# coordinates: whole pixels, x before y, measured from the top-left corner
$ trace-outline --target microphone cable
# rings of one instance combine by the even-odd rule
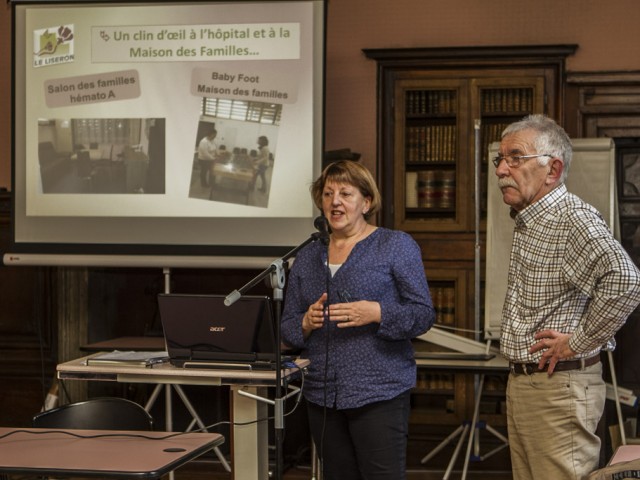
[[[326,229],[327,233],[326,237],[321,238],[323,244],[326,245],[326,259],[324,268],[325,274],[325,289],[327,296],[323,313],[325,323],[324,327],[326,331],[325,342],[325,356],[323,386],[323,414],[320,441],[320,445],[316,446],[319,452],[319,456],[322,463],[324,460],[324,441],[327,415],[328,385],[328,375],[331,333],[331,326],[329,308],[332,296],[330,290],[330,286],[332,274],[329,264],[329,259],[330,237]],[[322,217],[325,225],[327,221],[325,217]]]

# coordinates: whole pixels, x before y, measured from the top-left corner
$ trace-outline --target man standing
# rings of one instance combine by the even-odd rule
[[[260,136],[257,141],[259,148],[257,158],[255,159],[256,175],[260,178],[261,182],[261,186],[258,190],[263,193],[267,191],[267,182],[265,173],[269,166],[269,154],[270,154],[268,146],[269,144],[268,138],[265,136]]]
[[[564,183],[572,157],[571,142],[564,130],[551,119],[543,115],[532,115],[507,127],[503,133],[498,156],[493,161],[504,202],[511,207],[515,225],[508,276],[508,286],[502,314],[501,350],[510,363],[510,373],[507,386],[507,418],[513,473],[516,480],[563,479],[582,479],[598,467],[600,440],[595,431],[604,408],[606,389],[602,377],[601,350],[615,348],[614,336],[640,302],[640,273],[594,208],[568,192]]]
[[[207,189],[210,185],[211,169],[216,158],[217,148],[218,148],[215,139],[217,135],[217,132],[213,127],[206,136],[201,139],[198,146],[198,156],[200,171],[200,182],[202,187]]]

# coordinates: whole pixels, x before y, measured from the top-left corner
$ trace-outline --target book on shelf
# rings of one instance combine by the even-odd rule
[[[436,315],[436,323],[440,325],[452,326],[455,325],[455,287],[451,286],[441,287],[443,286],[435,286],[430,289],[433,304]]]
[[[455,113],[457,99],[455,90],[410,90],[406,92],[405,103],[406,113],[409,115],[431,115],[442,114],[449,115]]]
[[[529,87],[524,87],[520,88],[507,88],[487,89],[482,92],[481,106],[483,113],[530,112],[533,107],[533,88]]]
[[[417,171],[417,181],[415,185],[417,189],[417,200],[419,208],[451,208],[455,207],[456,190],[456,171],[451,169],[445,170],[440,170],[431,169]],[[414,184],[407,184],[406,189],[414,188]]]
[[[405,208],[416,208],[419,206],[418,197],[418,187],[417,183],[418,179],[418,175],[417,172],[406,172],[405,193]]]
[[[442,318],[442,324],[452,326],[455,324],[455,287],[445,287],[443,290]]]
[[[421,170],[418,173],[417,189],[418,187],[418,206],[421,208],[435,208],[438,202],[437,196],[440,194],[436,179],[436,170]]]
[[[481,127],[481,150],[483,162],[485,163],[489,160],[487,159],[489,146],[494,142],[499,142],[503,131],[509,124],[505,122],[493,122],[489,123],[483,123]]]
[[[424,125],[420,126],[408,126],[406,130],[405,147],[406,157],[407,163],[442,163],[455,162],[456,156],[456,137],[457,133],[455,125]]]
[[[115,351],[97,353],[86,360],[86,364],[95,366],[104,365],[118,365],[125,366],[148,367],[169,361],[169,357],[167,351],[125,351],[113,350]]]
[[[438,206],[441,208],[451,208],[455,206],[456,184],[456,174],[455,170],[444,170],[439,172],[440,180],[439,186],[441,190],[441,194],[439,197],[440,202]]]

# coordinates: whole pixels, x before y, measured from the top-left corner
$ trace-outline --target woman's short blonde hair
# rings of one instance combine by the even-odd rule
[[[322,210],[322,196],[324,188],[327,182],[342,183],[356,187],[365,198],[369,198],[370,202],[370,208],[364,215],[365,219],[368,219],[379,211],[381,204],[381,196],[377,187],[375,180],[369,170],[361,164],[351,160],[341,160],[330,164],[324,168],[321,174],[314,182],[311,187],[311,192],[313,200],[317,208]]]

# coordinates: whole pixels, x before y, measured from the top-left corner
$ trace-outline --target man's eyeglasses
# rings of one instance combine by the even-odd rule
[[[529,155],[511,155],[501,156],[501,155],[494,157],[492,161],[495,167],[497,169],[502,160],[505,160],[507,164],[510,168],[518,168],[526,160],[531,158],[544,157],[553,157],[553,155],[547,154],[533,154]]]

